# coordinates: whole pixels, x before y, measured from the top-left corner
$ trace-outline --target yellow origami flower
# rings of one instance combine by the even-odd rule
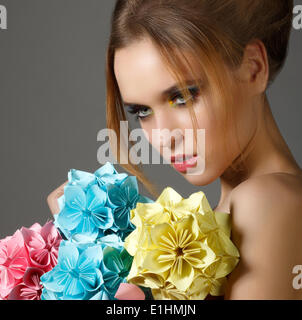
[[[236,266],[239,260],[239,252],[230,239],[231,229],[230,216],[226,213],[212,211],[203,191],[197,192],[186,199],[182,198],[178,193],[168,186],[154,203],[138,203],[135,209],[131,210],[131,221],[137,228],[125,239],[125,249],[134,256],[133,263],[126,281],[150,288],[155,299],[186,299],[190,300],[203,299],[209,294],[214,295],[223,295],[227,276]]]
[[[196,220],[192,215],[190,215],[174,223],[165,223],[154,226],[151,230],[151,237],[154,247],[146,255],[143,264],[143,268],[155,273],[161,274],[164,272],[169,271],[168,281],[174,285],[178,290],[185,291],[191,284],[195,275],[195,269],[203,268],[215,261],[216,255],[207,244],[206,239],[202,240],[201,235]]]
[[[204,300],[208,295],[209,294],[213,296],[220,296],[224,295],[225,291],[225,287],[227,282],[227,278],[226,277],[215,279],[215,277],[212,277],[208,275],[206,275],[200,272],[196,277],[192,283],[189,289],[187,290],[186,295],[188,298],[188,300]]]
[[[208,202],[203,192],[201,191],[193,194],[187,199],[185,199],[170,187],[166,187],[157,200],[153,203],[137,203],[137,207],[130,211],[130,222],[135,225],[136,229],[125,239],[125,249],[133,256],[134,256],[139,245],[144,248],[151,245],[149,241],[150,237],[150,228],[155,225],[167,222],[177,221],[182,218],[193,213],[194,212],[207,213],[212,211]]]

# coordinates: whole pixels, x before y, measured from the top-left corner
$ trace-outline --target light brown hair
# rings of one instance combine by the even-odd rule
[[[269,77],[268,86],[271,84],[282,67],[286,59],[293,16],[293,0],[126,0],[117,0],[111,20],[111,30],[107,54],[106,68],[107,92],[107,129],[113,129],[120,137],[120,121],[127,121],[121,96],[114,73],[114,57],[116,50],[124,48],[135,42],[148,37],[156,47],[164,60],[169,70],[174,76],[178,83],[180,88],[185,88],[185,79],[184,74],[189,71],[197,80],[201,75],[207,82],[202,85],[195,83],[202,90],[208,90],[224,120],[220,124],[224,130],[228,130],[227,124],[232,123],[234,99],[232,89],[235,84],[231,72],[235,68],[240,66],[246,45],[251,41],[257,39],[262,41],[267,51],[269,66]],[[159,196],[156,186],[147,179],[140,166],[130,164],[120,164],[131,174],[136,176],[153,196]],[[196,139],[197,120],[190,102],[188,108],[191,116]],[[119,139],[116,157],[118,162],[120,158],[120,143]],[[236,170],[240,161],[238,157],[231,166]],[[191,94],[186,90],[182,93],[186,99]]]

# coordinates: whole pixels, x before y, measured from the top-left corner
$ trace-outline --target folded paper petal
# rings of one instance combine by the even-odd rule
[[[143,291],[137,286],[133,284],[127,283],[121,283],[115,295],[115,298],[119,300],[145,300],[145,295]]]
[[[137,227],[125,240],[125,248],[133,257],[133,262],[127,280],[134,284],[151,288],[154,299],[205,299],[208,294],[216,295],[223,294],[226,277],[235,267],[239,260],[239,252],[230,239],[230,222],[229,215],[224,212],[213,212],[203,192],[196,192],[185,200],[169,186],[162,193],[155,203],[139,203],[131,212],[131,222]]]

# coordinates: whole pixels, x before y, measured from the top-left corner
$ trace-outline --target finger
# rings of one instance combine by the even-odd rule
[[[64,188],[68,181],[67,181],[64,183],[52,192],[51,192],[47,198],[47,202],[51,212],[54,216],[54,214],[58,214],[60,211],[59,205],[58,202],[58,198],[62,196],[64,193]]]

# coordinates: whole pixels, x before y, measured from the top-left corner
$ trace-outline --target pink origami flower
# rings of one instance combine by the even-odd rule
[[[133,284],[127,283],[121,283],[115,295],[115,298],[119,300],[145,300],[145,295],[143,291],[137,286]]]
[[[29,260],[28,253],[24,244],[22,233],[18,229],[13,236],[6,237],[6,238],[0,241],[0,295],[1,299],[6,299],[7,296],[14,287],[22,281],[22,278],[26,270],[29,265]]]
[[[23,277],[23,282],[19,284],[15,287],[13,289],[10,293],[7,298],[7,300],[40,300],[41,295],[42,291],[42,285],[40,282],[40,278],[44,273],[44,271],[38,268],[32,268],[32,267],[27,269]]]
[[[62,239],[60,235],[55,227],[52,222],[48,222],[41,228],[40,224],[36,223],[29,228],[22,227],[21,232],[24,238],[24,241],[29,253],[29,258],[32,266],[37,267],[41,269],[45,272],[49,271],[57,264],[58,250],[60,243]]]

